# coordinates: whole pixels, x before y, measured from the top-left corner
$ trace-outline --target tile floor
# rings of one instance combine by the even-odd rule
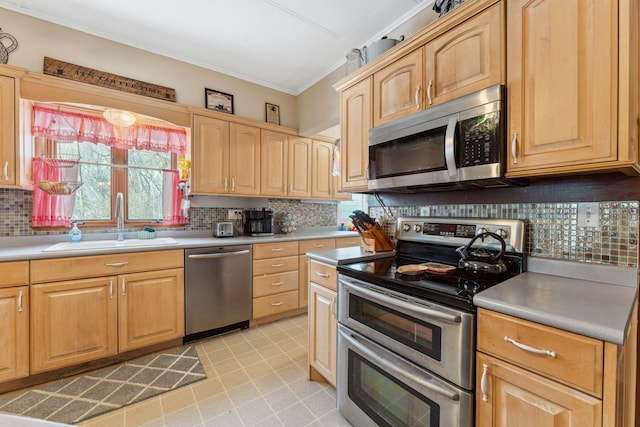
[[[218,426],[222,427],[269,426],[351,426],[336,410],[335,390],[327,384],[312,382],[307,379],[307,350],[308,346],[307,315],[300,315],[295,317],[200,341],[194,344],[207,374],[207,379],[124,408],[86,421],[79,425],[89,427],[114,427],[153,426],[161,427]]]

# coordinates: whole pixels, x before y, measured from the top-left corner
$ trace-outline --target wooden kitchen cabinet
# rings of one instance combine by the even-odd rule
[[[331,168],[334,144],[316,140],[312,140],[312,156],[311,179],[311,197],[321,199],[330,199],[334,197],[334,178],[331,172]]]
[[[369,77],[340,92],[341,104],[340,120],[341,128],[341,137],[340,156],[341,160],[340,173],[341,190],[349,192],[367,191],[368,149],[368,132],[372,125],[372,92],[373,78]]]
[[[293,241],[284,242],[257,244],[253,245],[253,288],[252,319],[259,319],[281,314],[298,308],[298,241]]]
[[[311,140],[307,138],[296,137],[274,131],[262,130],[261,135],[261,195],[268,196],[309,198],[311,194]]]
[[[631,0],[595,0],[587,2],[567,2],[560,0],[533,1],[507,1],[508,103],[509,107],[508,138],[510,145],[507,176],[515,177],[615,170],[631,171],[631,167],[637,163],[638,109],[638,3]]]
[[[119,284],[118,293],[118,311],[119,353],[182,337],[184,333],[184,269],[174,269],[144,272],[129,274],[118,277]]]
[[[0,269],[3,273],[0,277],[0,330],[2,330],[0,338],[0,382],[6,381],[29,376],[29,323],[30,311],[28,277],[28,262],[27,261],[0,263]]]
[[[308,310],[309,332],[309,379],[314,380],[325,380],[335,387],[337,371],[336,365],[337,355],[337,274],[335,266],[332,266],[312,260],[309,263],[309,305]]]
[[[0,186],[15,186],[18,180],[17,167],[18,162],[17,157],[17,122],[16,79],[13,77],[0,75],[0,174]]]
[[[634,395],[635,383],[629,380],[635,373],[635,354],[637,323],[637,306],[632,316],[625,344],[620,346],[487,310],[478,308],[476,383],[476,425],[480,427],[513,425],[543,427],[592,426],[621,427],[631,425],[634,402],[629,398]]]
[[[312,194],[312,160],[313,156],[312,147],[312,140],[308,138],[290,136],[288,146],[288,161],[286,195],[290,197],[301,198],[311,198]]]
[[[192,192],[196,194],[248,195],[258,195],[260,191],[260,128],[249,126],[209,117],[194,115],[194,132],[192,148],[192,175],[191,180]]]
[[[424,70],[423,49],[417,49],[379,71],[373,75],[373,127],[378,126],[419,111],[423,109],[421,94],[423,88]]]
[[[425,76],[422,82],[423,105],[428,108],[506,81],[505,38],[505,9],[504,2],[499,2],[448,31],[424,46],[424,64]]]
[[[135,349],[169,341],[184,336],[184,258],[182,249],[134,253],[48,259],[31,261],[31,332],[30,365],[32,374],[83,363]]]
[[[323,239],[303,240],[299,241],[299,265],[298,269],[299,273],[299,284],[298,288],[299,296],[299,307],[307,307],[309,299],[309,260],[306,255],[307,252],[334,249],[336,246],[336,239],[331,238],[329,239]]]

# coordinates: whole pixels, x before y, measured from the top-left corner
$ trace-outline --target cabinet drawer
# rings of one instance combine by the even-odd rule
[[[295,256],[276,258],[261,260],[257,260],[253,262],[253,276],[259,276],[267,274],[272,274],[290,271],[297,271],[298,265],[298,257],[296,254]]]
[[[361,238],[358,236],[353,236],[355,237],[343,238],[336,238],[335,241],[335,248],[354,247],[361,246],[362,242]]]
[[[298,289],[298,271],[292,271],[290,272],[266,275],[266,276],[255,277],[253,281],[253,297],[259,297]]]
[[[268,316],[296,309],[298,306],[298,291],[296,290],[273,295],[266,296],[255,298],[253,300],[253,317],[254,319]]]
[[[314,261],[310,261],[310,266],[309,281],[317,283],[335,291],[337,291],[337,272],[336,267]]]
[[[182,268],[184,264],[184,258],[183,249],[173,250],[144,252],[63,258],[39,260],[31,261],[31,282],[35,283],[114,275],[136,272],[175,268]]]
[[[29,283],[29,261],[19,261],[17,262],[8,262],[0,263],[0,287],[19,285],[24,285]]]
[[[326,250],[335,248],[335,239],[331,238],[332,239],[323,239],[305,240],[299,241],[299,254],[302,255],[306,254],[307,252],[314,251]]]
[[[576,334],[490,311],[479,309],[478,316],[478,350],[497,357],[584,391],[597,397],[602,397],[603,354],[604,342]],[[506,340],[512,339],[517,343],[531,348],[551,351],[555,352],[555,357],[545,354],[537,354],[529,350],[520,348],[515,344]]]
[[[253,245],[253,259],[255,260],[298,255],[298,241],[291,241],[289,242],[283,242],[264,244],[257,244]]]

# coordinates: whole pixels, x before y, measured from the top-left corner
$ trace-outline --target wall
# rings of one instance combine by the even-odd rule
[[[12,34],[19,42],[18,48],[10,54],[8,64],[41,73],[43,69],[43,60],[45,56],[119,75],[176,89],[177,103],[204,107],[204,88],[210,88],[234,95],[234,114],[265,122],[265,102],[273,103],[280,106],[281,125],[293,128],[298,128],[297,102],[294,96],[213,71],[110,41],[24,15],[0,8],[0,22],[10,24],[9,28],[4,24],[4,30]]]

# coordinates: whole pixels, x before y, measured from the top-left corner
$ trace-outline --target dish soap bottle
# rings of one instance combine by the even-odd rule
[[[82,234],[81,230],[77,227],[77,222],[73,222],[72,224],[73,226],[68,235],[69,242],[78,242],[82,240]]]

